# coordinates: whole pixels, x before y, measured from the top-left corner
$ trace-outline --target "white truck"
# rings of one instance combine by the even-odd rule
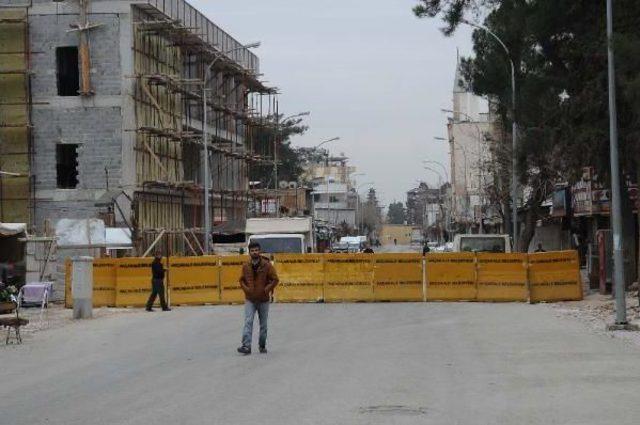
[[[458,234],[454,236],[453,247],[453,252],[481,252],[504,253],[508,253],[512,252],[511,241],[509,235],[493,234]]]
[[[255,218],[247,219],[246,227],[247,243],[258,242],[261,246],[262,251],[269,254],[282,253],[306,253],[309,247],[313,251],[315,246],[312,217],[299,217],[291,218],[287,217],[285,218]]]

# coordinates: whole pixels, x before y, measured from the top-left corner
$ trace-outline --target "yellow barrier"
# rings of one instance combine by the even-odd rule
[[[248,256],[225,256],[220,258],[220,268],[221,302],[226,303],[244,303],[244,293],[239,284],[239,277],[240,279],[243,264],[247,262],[249,258]]]
[[[527,254],[521,253],[495,254],[489,253],[478,253],[476,258],[477,274],[477,301],[526,301],[528,297],[527,282]]]
[[[476,283],[475,253],[431,253],[426,255],[426,269],[427,287],[426,298],[428,301],[435,300],[442,301],[475,300],[477,296]]]
[[[328,302],[353,301],[374,301],[373,286],[373,255],[357,254],[327,254],[325,258],[325,279],[324,300]]]
[[[571,251],[529,254],[449,253],[429,253],[425,258],[425,266],[420,254],[299,254],[277,255],[274,261],[281,283],[275,294],[275,301],[292,302],[311,302],[323,299],[329,302],[356,301],[457,301],[461,300],[484,301],[544,301],[577,300],[582,299],[582,289],[577,252]],[[242,303],[245,298],[238,282],[243,264],[248,260],[248,256],[171,257],[168,269],[167,288],[172,304]],[[151,258],[123,258],[119,259],[95,259],[94,270],[94,306],[144,306],[151,289]],[[71,284],[72,263],[68,259],[65,263],[65,306],[72,307]]]
[[[93,306],[98,307],[107,306],[112,307],[116,305],[116,269],[117,259],[104,258],[102,259],[95,259],[93,262]]]
[[[376,301],[423,301],[424,288],[423,287],[423,268],[422,264],[423,258],[420,254],[376,254],[374,258],[374,297]]]
[[[175,305],[201,304],[216,303],[220,301],[218,256],[204,256],[202,257],[171,257],[169,261],[169,291],[171,303]]]
[[[548,301],[577,300],[581,300],[583,295],[582,290],[581,278],[579,268],[579,259],[576,251],[563,251],[561,252],[550,252],[529,254],[529,274],[530,290],[531,294],[530,298],[531,302]]]
[[[154,258],[125,258],[117,260],[116,275],[116,307],[125,307],[132,306],[137,307],[144,306],[151,292],[151,263]]]
[[[280,254],[275,256],[275,266],[280,282],[275,292],[275,300],[279,302],[317,301],[324,299],[324,266],[323,255],[319,254],[309,254],[305,255],[291,254]]]

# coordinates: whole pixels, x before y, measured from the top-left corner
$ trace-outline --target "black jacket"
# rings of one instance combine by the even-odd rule
[[[152,271],[152,278],[155,279],[164,280],[165,274],[165,270],[162,263],[157,261],[153,261],[151,265]]]

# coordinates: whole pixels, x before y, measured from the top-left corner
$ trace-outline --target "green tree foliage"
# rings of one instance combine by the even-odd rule
[[[406,221],[406,212],[404,206],[402,202],[396,202],[389,204],[387,214],[387,222],[390,224],[404,224]]]
[[[446,36],[452,34],[465,17],[470,20],[480,21],[503,40],[516,67],[517,94],[515,115],[519,126],[519,142],[517,154],[519,161],[518,180],[531,190],[526,201],[527,216],[523,243],[528,244],[540,205],[548,196],[555,182],[578,180],[583,166],[596,166],[603,177],[608,175],[608,107],[606,15],[605,1],[576,0],[421,0],[414,10],[418,17],[440,17],[445,24],[443,31]],[[619,131],[624,168],[629,173],[638,168],[640,120],[640,24],[640,2],[632,0],[616,0],[614,22],[618,93]],[[513,116],[511,105],[510,68],[507,55],[501,47],[485,30],[475,30],[473,36],[475,57],[464,59],[465,74],[475,93],[494,99],[505,129],[509,129]],[[509,137],[504,137],[502,149],[509,152]],[[504,163],[503,175],[509,174],[508,164]]]
[[[271,188],[274,186],[273,148],[275,138],[279,141],[277,154],[278,158],[278,180],[283,181],[298,181],[302,173],[302,163],[303,159],[300,154],[300,148],[295,148],[291,146],[290,138],[295,135],[299,135],[303,134],[307,131],[308,127],[301,124],[302,119],[288,120],[279,126],[279,133],[274,125],[264,126],[257,129],[257,134],[255,140],[256,145],[262,148],[262,156],[266,158],[270,161],[252,165],[249,173],[251,181],[260,181],[263,188]]]

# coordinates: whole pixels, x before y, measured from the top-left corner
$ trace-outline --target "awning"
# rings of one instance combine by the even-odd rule
[[[0,236],[12,236],[27,232],[26,231],[26,223],[0,223]]]
[[[110,228],[105,228],[106,243],[107,249],[132,249],[133,247],[131,237],[131,233],[130,229],[126,228]]]

